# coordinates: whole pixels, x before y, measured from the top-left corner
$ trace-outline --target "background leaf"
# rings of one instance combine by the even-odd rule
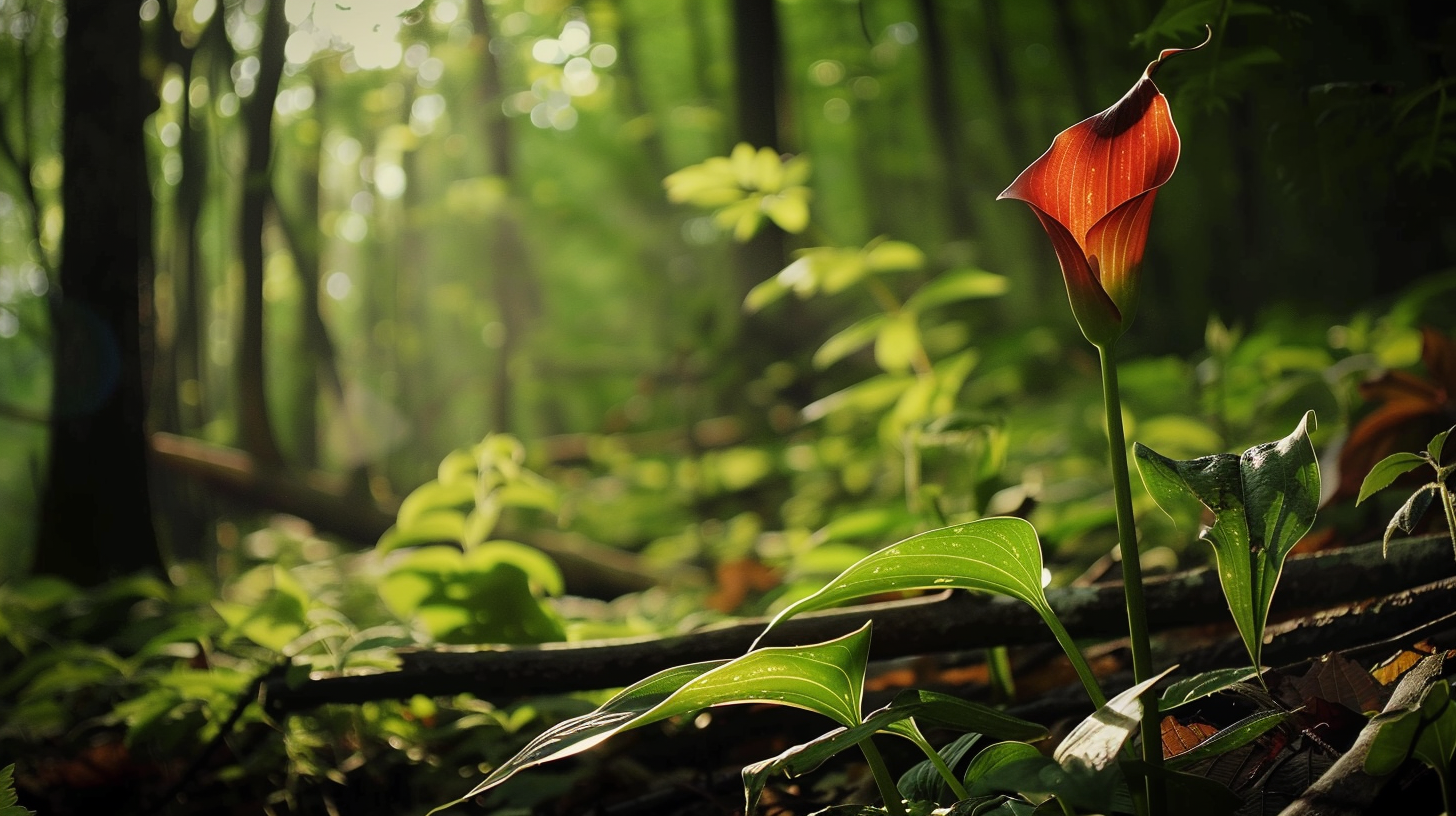
[[[1426,459],[1420,455],[1406,452],[1399,452],[1386,457],[1376,464],[1362,482],[1356,504],[1362,503],[1366,498],[1390,485],[1396,478],[1427,463]]]

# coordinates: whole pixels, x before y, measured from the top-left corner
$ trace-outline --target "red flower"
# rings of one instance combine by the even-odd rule
[[[1131,321],[1137,305],[1139,277],[1156,190],[1172,176],[1181,148],[1166,99],[1150,78],[1165,59],[1191,49],[1165,49],[1146,69],[1140,80],[1114,106],[1059,133],[1049,150],[1021,173],[999,197],[1022,200],[1031,206],[1050,238],[1064,274],[1074,315],[1089,341],[1103,347],[1116,340]]]

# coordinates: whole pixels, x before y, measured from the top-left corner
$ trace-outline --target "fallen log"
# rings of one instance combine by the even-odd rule
[[[764,629],[766,619],[752,619],[676,636],[504,648],[438,649],[402,652],[400,670],[370,675],[323,677],[289,688],[276,683],[266,690],[269,706],[280,711],[305,709],[327,703],[351,703],[423,695],[440,696],[468,692],[484,698],[504,698],[625,686],[652,673],[674,665],[741,655]],[[873,660],[997,645],[1025,645],[1053,641],[1049,630],[1028,606],[1010,598],[944,593],[938,595],[807,614],[780,625],[766,641],[766,645],[816,642],[844,634],[873,619]],[[1402,592],[1456,575],[1447,537],[1431,536],[1398,541],[1383,559],[1379,543],[1288,559],[1272,614],[1292,614]],[[1228,611],[1214,570],[1204,568],[1148,580],[1146,589],[1150,625],[1157,631],[1228,622]],[[1075,637],[1105,639],[1126,636],[1126,615],[1121,584],[1050,589],[1047,596],[1062,622]],[[1421,606],[1416,614],[1434,618],[1453,607],[1456,582],[1420,596],[1441,612]],[[1393,630],[1371,638],[1389,637],[1412,626],[1402,617]],[[1377,603],[1366,609],[1408,609],[1409,605]]]
[[[160,431],[150,436],[153,461],[164,468],[246,505],[296,516],[317,528],[364,547],[371,547],[395,521],[395,508],[381,507],[368,499],[347,494],[342,479],[316,471],[301,475],[285,469],[259,467],[246,452]],[[609,599],[655,586],[661,579],[634,554],[595,543],[582,536],[542,529],[520,538],[553,558],[562,572],[568,592],[588,597]]]

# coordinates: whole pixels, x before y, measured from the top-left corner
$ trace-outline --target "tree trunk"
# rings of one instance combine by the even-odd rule
[[[140,74],[141,36],[138,4],[111,0],[73,0],[67,5],[68,29],[64,48],[63,185],[65,216],[59,293],[53,304],[55,390],[53,398],[49,471],[43,494],[35,571],[90,585],[134,570],[162,568],[155,538],[147,476],[141,278],[151,201],[146,176],[142,129],[147,106]]]
[[[260,66],[256,87],[245,113],[248,144],[241,212],[241,239],[240,256],[243,273],[241,332],[236,365],[240,430],[243,447],[253,454],[260,466],[282,468],[283,459],[269,418],[264,347],[264,215],[271,188],[270,172],[273,112],[282,70],[284,41],[288,35],[282,0],[270,0],[264,14],[262,41],[259,52]]]

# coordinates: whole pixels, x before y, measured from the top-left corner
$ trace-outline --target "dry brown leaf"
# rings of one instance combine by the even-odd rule
[[[1161,722],[1161,735],[1164,759],[1184,753],[1218,732],[1217,727],[1201,722],[1195,722],[1188,725],[1181,724],[1173,715],[1166,715]]]

